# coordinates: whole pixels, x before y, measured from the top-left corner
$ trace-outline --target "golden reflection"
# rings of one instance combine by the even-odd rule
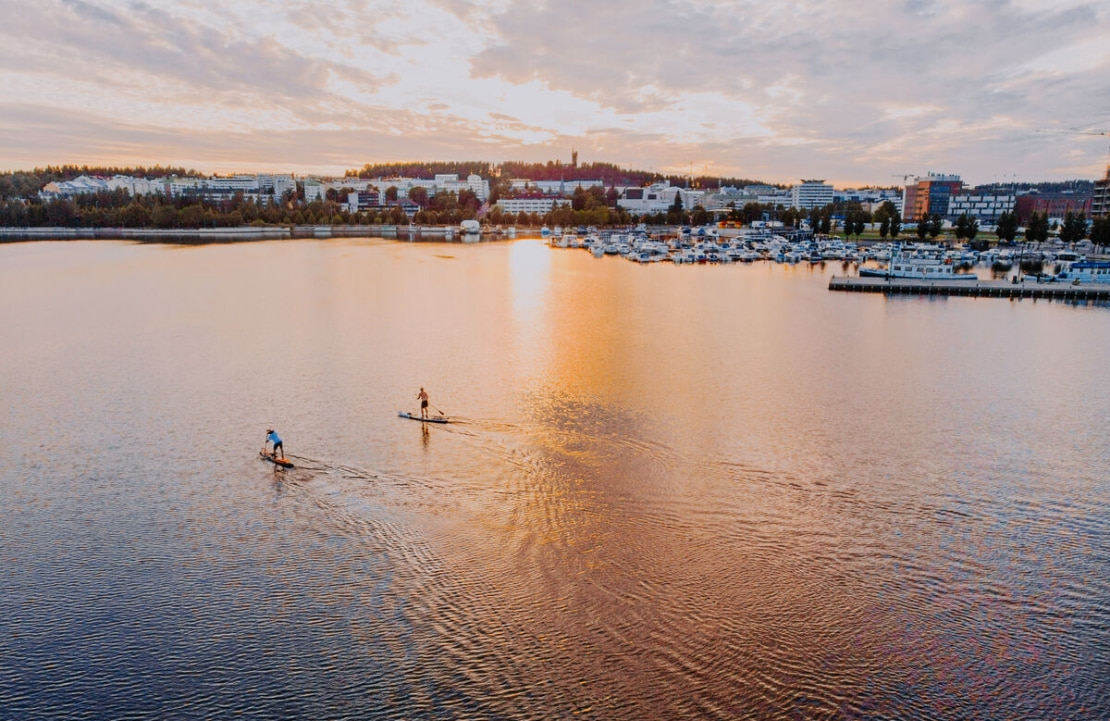
[[[513,307],[518,316],[518,321],[523,322],[539,319],[527,317],[542,310],[544,297],[548,289],[551,270],[551,251],[539,240],[523,240],[514,244],[510,249],[509,260],[511,272]]]
[[[511,285],[511,300],[515,331],[515,354],[519,362],[517,366],[524,376],[542,375],[547,346],[547,317],[553,311],[549,306],[549,289],[551,284],[552,264],[551,251],[540,240],[522,240],[513,244],[509,252],[509,281]]]

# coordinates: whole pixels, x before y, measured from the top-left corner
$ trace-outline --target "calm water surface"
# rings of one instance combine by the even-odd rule
[[[0,719],[106,718],[859,718],[1110,718],[1110,308],[1037,301],[896,298],[828,292],[829,267],[640,265],[525,241],[489,244],[412,244],[366,239],[181,247],[104,242],[32,243],[0,248]],[[456,424],[429,427],[399,418],[422,385]],[[277,473],[256,455],[269,426],[281,432],[299,468]]]

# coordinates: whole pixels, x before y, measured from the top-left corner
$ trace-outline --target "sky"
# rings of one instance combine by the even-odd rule
[[[280,172],[335,174],[370,163],[425,160],[548,161],[602,162],[657,172],[746,178],[787,184],[814,177],[842,186],[902,184],[904,174],[953,173],[972,183],[1102,178],[1110,155],[1110,128],[1110,0],[727,0],[491,0],[327,0],[142,1],[132,0],[0,0],[0,170],[16,170],[52,164],[176,165],[208,172]]]

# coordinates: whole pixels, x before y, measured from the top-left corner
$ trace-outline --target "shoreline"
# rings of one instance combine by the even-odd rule
[[[299,226],[251,226],[220,228],[174,229],[123,228],[0,227],[0,243],[43,240],[132,240],[144,242],[218,243],[223,242],[244,242],[268,240],[349,237],[392,237],[460,240],[465,236],[457,227],[445,226],[348,225],[303,225]],[[505,230],[483,229],[479,237],[515,237],[518,233]],[[531,229],[522,229],[523,234],[529,233]]]

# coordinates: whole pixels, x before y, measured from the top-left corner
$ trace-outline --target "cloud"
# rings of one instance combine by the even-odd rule
[[[201,93],[224,102],[244,98],[261,99],[265,102],[322,102],[332,95],[331,85],[339,81],[353,84],[366,91],[373,91],[391,80],[363,68],[328,59],[308,56],[270,36],[251,37],[238,34],[234,26],[221,28],[196,22],[196,18],[140,3],[129,6],[126,14],[79,0],[65,0],[59,3],[36,4],[35,10],[20,14],[0,29],[10,46],[20,47],[35,56],[39,74],[75,74],[126,92],[126,85],[154,77],[157,88],[177,84],[180,95]]]
[[[817,151],[864,152],[870,145],[928,145],[930,157],[943,157],[946,145],[992,141],[1008,127],[1036,128],[1062,112],[1096,115],[1110,107],[1104,88],[1109,58],[1103,30],[1107,14],[1106,3],[1067,3],[919,1],[872,4],[805,1],[772,7],[756,2],[717,3],[646,0],[632,7],[569,0],[517,6],[491,18],[500,42],[475,56],[472,70],[477,77],[497,77],[513,83],[537,82],[630,115],[683,107],[694,93],[712,92],[747,108],[786,145],[809,144]],[[1054,74],[1051,89],[1037,85],[1049,68]],[[936,108],[944,111],[905,113],[905,108]]]
[[[884,3],[806,0],[772,6],[753,0],[644,0],[634,5],[575,0],[406,0],[248,0],[220,5],[184,0],[174,5],[130,0],[45,0],[0,13],[0,108],[0,163],[11,167],[16,153],[36,164],[71,161],[64,153],[138,162],[185,162],[192,157],[214,166],[265,164],[341,169],[377,159],[551,159],[579,149],[580,158],[678,172],[711,165],[722,174],[786,181],[813,175],[846,182],[882,182],[897,173],[939,170],[987,180],[1002,171],[1036,179],[1081,171],[1102,175],[1101,138],[1038,134],[1038,128],[1081,125],[1110,118],[1110,96],[1104,91],[1110,56],[1104,36],[1110,9],[1105,0],[894,0]]]

